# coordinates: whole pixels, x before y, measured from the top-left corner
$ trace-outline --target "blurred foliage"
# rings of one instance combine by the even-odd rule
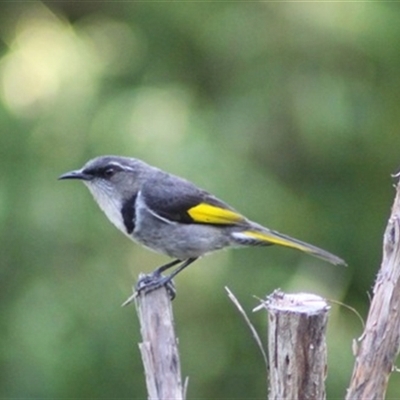
[[[138,347],[139,329],[134,309],[119,309],[140,271],[150,271],[167,259],[132,244],[112,227],[95,205],[86,189],[76,182],[57,182],[56,177],[103,153],[133,156],[185,177],[210,190],[256,221],[337,253],[348,261],[349,268],[334,267],[289,250],[274,248],[222,252],[199,261],[175,280],[179,292],[174,304],[184,375],[190,377],[188,398],[266,398],[266,374],[261,357],[247,329],[222,288],[229,286],[248,311],[258,304],[253,295],[262,297],[279,287],[287,291],[309,291],[347,303],[366,316],[370,291],[380,262],[382,236],[394,194],[390,176],[400,164],[398,94],[400,90],[400,8],[391,2],[292,2],[288,3],[236,2],[1,2],[0,7],[0,222],[1,248],[0,271],[0,398],[144,398],[146,394]],[[343,398],[353,367],[352,340],[360,335],[363,328],[355,315],[344,308],[332,307],[328,336],[328,398]],[[400,399],[400,377],[391,377],[388,396]],[[265,330],[265,314],[251,315],[260,332]]]

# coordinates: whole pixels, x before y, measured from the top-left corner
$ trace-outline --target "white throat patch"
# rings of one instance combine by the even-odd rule
[[[118,199],[108,195],[106,188],[88,181],[89,182],[84,182],[93,196],[93,197],[98,204],[101,209],[112,223],[121,231],[126,234],[126,229],[123,222],[121,212],[121,201]]]

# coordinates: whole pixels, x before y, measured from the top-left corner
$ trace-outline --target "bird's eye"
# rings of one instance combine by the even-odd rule
[[[115,168],[112,166],[105,168],[103,172],[103,176],[108,179],[112,177],[116,172],[116,168]]]

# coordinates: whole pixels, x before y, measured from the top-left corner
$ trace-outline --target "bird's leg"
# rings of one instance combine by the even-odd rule
[[[198,258],[190,258],[183,261],[178,259],[166,264],[159,267],[152,273],[145,276],[139,280],[135,287],[135,293],[128,298],[121,306],[125,306],[129,304],[137,297],[139,293],[143,291],[147,293],[157,289],[163,286],[165,286],[169,295],[171,300],[175,299],[176,293],[175,286],[173,282],[173,278],[180,272],[196,260]],[[183,263],[178,267],[170,274],[164,277],[162,275],[163,272],[179,263]]]
[[[122,306],[126,306],[130,304],[138,295],[143,290],[146,292],[153,290],[163,285],[154,287],[162,278],[162,272],[182,262],[182,260],[177,259],[159,267],[153,272],[142,277],[133,288],[134,292],[127,300],[123,302]],[[171,299],[172,299],[176,296],[175,289],[173,282],[171,282],[165,286]]]
[[[145,288],[146,291],[151,291],[158,288],[162,286],[165,286],[172,301],[175,298],[176,294],[175,286],[173,280],[174,277],[184,269],[194,262],[197,258],[190,258],[185,261],[171,273],[168,275],[164,277],[159,276],[161,277],[160,278],[157,282],[153,283],[154,286],[150,287],[149,289]],[[166,268],[162,269],[165,270]]]
[[[136,295],[142,291],[148,292],[156,289],[164,285],[159,283],[163,278],[161,273],[183,261],[181,260],[177,259],[159,267],[151,273],[141,278],[137,283],[135,288],[136,290]],[[173,282],[168,282],[170,283],[165,283],[168,293],[171,299],[175,298],[176,293],[175,288]]]
[[[179,258],[157,268],[152,274],[153,275],[159,277],[165,271],[178,264],[182,262]]]
[[[140,280],[136,286],[136,291],[139,292],[143,291],[148,292],[152,291],[161,287],[161,286],[165,286],[170,296],[171,300],[174,299],[176,294],[175,287],[172,280],[175,276],[189,265],[194,262],[197,258],[190,258],[182,262],[182,260],[175,260],[158,268],[151,274],[146,276]],[[163,278],[162,272],[180,263],[181,262],[183,263],[178,267],[171,273]]]

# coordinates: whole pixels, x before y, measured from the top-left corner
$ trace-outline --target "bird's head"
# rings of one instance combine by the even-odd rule
[[[59,177],[60,180],[73,179],[81,180],[88,188],[96,201],[107,216],[118,228],[122,228],[121,210],[124,205],[128,201],[136,196],[143,178],[145,178],[146,173],[151,167],[136,159],[116,156],[100,156],[89,161],[80,169],[71,171],[64,174]]]

